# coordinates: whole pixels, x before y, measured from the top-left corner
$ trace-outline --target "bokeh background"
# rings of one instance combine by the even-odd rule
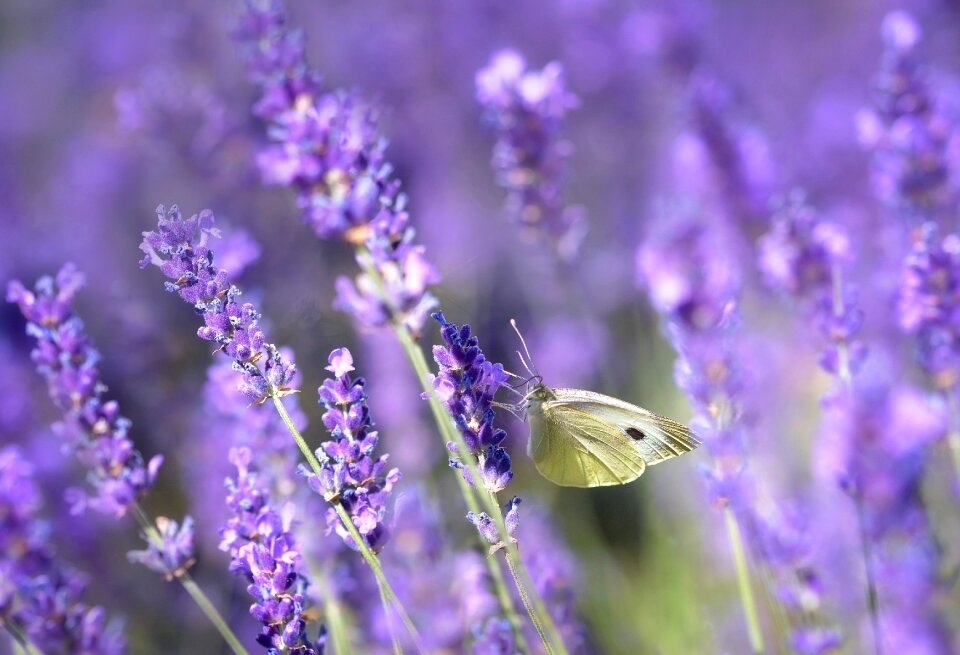
[[[831,384],[817,363],[820,344],[807,316],[761,285],[753,249],[780,197],[802,186],[815,205],[848,228],[859,255],[853,274],[867,311],[866,332],[886,336],[895,322],[884,292],[900,270],[882,245],[888,227],[900,221],[878,190],[856,117],[875,104],[885,46],[880,25],[891,10],[909,10],[924,34],[915,55],[948,117],[957,96],[960,5],[950,0],[765,2],[758,0],[647,2],[592,0],[447,2],[428,0],[286,0],[291,25],[305,30],[309,58],[329,86],[357,91],[378,104],[392,162],[409,196],[413,225],[444,280],[434,289],[449,320],[471,323],[489,357],[519,371],[509,318],[517,318],[548,385],[592,388],[686,421],[691,411],[673,379],[674,350],[635,270],[636,252],[671,203],[679,199],[717,207],[741,234],[743,360],[749,467],[772,502],[807,517],[803,536],[819,579],[816,611],[844,635],[839,653],[872,652],[856,517],[846,492],[817,467],[818,436],[823,432],[820,398]],[[442,503],[438,521],[453,543],[475,546],[418,384],[392,337],[355,330],[350,317],[332,308],[335,278],[356,269],[351,250],[337,241],[320,241],[300,222],[290,190],[262,185],[255,160],[265,141],[263,125],[249,111],[256,96],[230,33],[240,2],[4,0],[0,9],[0,278],[31,281],[72,260],[88,277],[77,307],[101,352],[104,379],[134,425],[133,440],[144,454],[164,453],[167,464],[146,505],[156,514],[197,517],[198,562],[194,574],[245,637],[256,633],[241,584],[226,572],[227,557],[216,549],[221,482],[226,470],[218,419],[203,402],[210,348],[195,338],[195,316],[165,292],[155,272],[138,270],[140,233],[155,226],[154,206],[177,202],[186,214],[212,208],[232,245],[247,293],[258,301],[274,340],[296,351],[313,442],[322,437],[315,396],[330,349],[349,345],[365,378],[383,446],[406,476],[398,490],[424,483]],[[702,450],[647,472],[636,484],[605,489],[561,490],[539,477],[524,454],[527,427],[502,413],[517,476],[510,488],[550,523],[569,558],[576,608],[589,636],[584,653],[749,653],[723,519],[699,472]],[[19,444],[37,468],[58,553],[92,574],[88,598],[125,618],[131,653],[225,653],[215,635],[178,588],[127,562],[124,553],[140,542],[132,522],[68,513],[62,492],[84,477],[48,428],[57,415],[32,367],[22,319],[14,306],[0,305],[0,439]],[[572,147],[564,198],[584,211],[587,235],[570,262],[560,263],[512,222],[490,164],[494,138],[475,97],[474,74],[505,46],[519,50],[533,69],[558,61],[579,104],[568,112],[562,134]],[[957,504],[945,444],[935,439],[924,451],[924,500],[939,543],[935,611],[947,637],[921,653],[957,652],[958,602],[951,576],[956,563]],[[756,560],[753,572],[770,653],[806,652],[791,646],[764,563]],[[735,173],[709,161],[711,120],[741,149]],[[892,336],[901,378],[925,389],[908,336]],[[440,340],[431,323],[421,342]],[[305,533],[328,539],[319,523]]]

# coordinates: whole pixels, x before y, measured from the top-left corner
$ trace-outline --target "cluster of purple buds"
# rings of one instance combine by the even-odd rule
[[[866,346],[857,338],[863,324],[863,313],[858,304],[855,293],[842,277],[853,259],[849,237],[841,225],[826,219],[810,206],[800,192],[790,196],[774,214],[769,231],[757,241],[758,268],[765,283],[769,288],[800,301],[812,311],[826,345],[820,359],[821,366],[834,376],[840,372],[840,350],[846,350],[845,366],[851,374],[855,374],[866,357]]]
[[[107,622],[102,607],[92,607],[81,602],[87,579],[76,571],[59,563],[49,543],[51,529],[48,523],[38,517],[41,504],[39,492],[33,480],[33,468],[13,446],[0,449],[0,626],[7,626],[26,637],[37,650],[48,654],[117,655],[125,652],[126,646],[119,624]]]
[[[434,392],[447,409],[470,452],[478,459],[481,480],[475,481],[466,465],[456,457],[450,458],[450,465],[461,470],[468,483],[475,486],[480,485],[490,492],[498,492],[504,489],[513,477],[510,456],[502,446],[507,432],[494,426],[495,413],[492,404],[497,390],[506,383],[508,376],[501,364],[488,361],[481,351],[477,337],[471,335],[470,326],[465,324],[461,327],[447,321],[441,311],[432,315],[441,325],[441,336],[445,345],[433,347],[433,356],[440,370],[433,381]],[[456,455],[456,446],[452,442],[447,444],[449,450]]]
[[[475,525],[480,535],[491,544],[491,553],[503,547],[496,522],[485,512],[476,513],[471,511],[467,513],[466,519]],[[519,508],[522,498],[515,496],[505,505],[504,521],[508,537],[516,541],[513,536],[519,524]]]
[[[163,574],[168,581],[182,575],[194,564],[193,551],[194,530],[192,517],[186,516],[180,525],[174,520],[161,516],[156,518],[156,525],[158,540],[154,541],[149,534],[143,535],[148,544],[147,549],[140,551],[130,551],[127,555],[130,561],[139,563],[156,572]]]
[[[476,624],[473,629],[473,642],[470,655],[519,655],[521,651],[517,647],[515,643],[512,629],[509,621],[499,617],[492,617],[481,623]]]
[[[55,428],[88,471],[88,479],[96,494],[92,497],[80,489],[67,490],[76,514],[88,507],[119,517],[123,516],[148,492],[154,481],[163,459],[159,454],[146,463],[127,436],[131,422],[119,414],[118,402],[104,399],[107,389],[101,380],[97,367],[100,356],[86,333],[81,319],[75,314],[72,306],[76,293],[84,285],[84,277],[72,264],[65,264],[55,278],[45,277],[39,279],[32,292],[16,279],[7,288],[7,300],[18,304],[27,322],[27,333],[37,341],[31,355],[39,373],[46,379],[51,398],[64,415]]]
[[[577,97],[567,89],[563,68],[558,62],[552,62],[539,71],[528,70],[523,55],[513,50],[503,50],[496,53],[488,65],[477,73],[475,83],[477,100],[484,108],[486,118],[498,137],[493,152],[492,164],[499,184],[508,192],[507,203],[509,212],[520,225],[530,230],[533,235],[551,241],[561,255],[568,258],[575,255],[585,233],[586,224],[582,208],[565,206],[563,196],[568,162],[573,146],[562,137],[566,113],[577,105]]]
[[[957,384],[960,373],[960,236],[950,234],[941,238],[936,223],[928,222],[915,232],[913,246],[905,261],[901,278],[898,313],[901,329],[917,336],[920,362],[939,389],[951,389]]]
[[[857,119],[861,142],[874,153],[873,170],[874,183],[879,196],[910,222],[948,215],[957,204],[957,182],[955,178],[957,137],[952,121],[938,106],[915,52],[921,37],[921,29],[907,12],[896,11],[887,15],[882,24],[882,35],[886,47],[880,70],[875,83],[875,99],[872,108],[861,112]]]
[[[290,386],[296,372],[294,362],[286,360],[275,346],[267,342],[259,321],[260,315],[252,303],[239,303],[240,289],[230,283],[228,272],[215,266],[213,251],[209,247],[210,239],[220,235],[214,227],[214,215],[208,210],[184,220],[175,204],[167,213],[161,205],[157,210],[158,230],[144,233],[144,240],[140,247],[146,254],[140,264],[142,268],[150,264],[157,266],[171,281],[165,284],[167,290],[176,293],[185,301],[191,304],[204,323],[197,333],[200,338],[217,344],[217,349],[231,358],[235,369],[243,375],[240,390],[251,402],[262,403],[269,397],[286,395],[293,392]]]
[[[406,199],[384,155],[386,140],[379,134],[375,110],[353,95],[342,92],[320,92],[319,76],[307,65],[301,33],[286,29],[283,8],[277,0],[249,0],[235,36],[247,46],[248,75],[262,90],[254,112],[268,123],[268,135],[273,144],[262,152],[258,159],[265,182],[294,187],[303,219],[321,238],[340,238],[367,251],[357,254],[362,267],[375,269],[377,281],[366,272],[353,281],[343,277],[337,284],[337,307],[353,315],[364,327],[382,327],[392,320],[418,333],[436,302],[427,288],[440,280],[439,273],[426,258],[424,248],[414,243],[415,234],[406,211]]]
[[[401,475],[397,468],[387,471],[388,454],[375,459],[373,454],[378,442],[378,433],[374,431],[364,391],[365,381],[361,378],[352,378],[349,373],[355,370],[351,353],[347,348],[339,348],[330,353],[326,369],[333,374],[318,390],[320,402],[326,409],[322,419],[333,439],[323,443],[316,453],[321,469],[319,476],[302,465],[301,472],[307,478],[311,488],[331,503],[338,503],[344,508],[368,547],[376,553],[387,543],[389,532],[385,522],[388,498]],[[360,550],[354,538],[342,523],[335,509],[331,507],[327,512],[328,527],[338,534],[351,549]]]
[[[323,655],[323,631],[316,643],[308,637],[306,621],[304,617],[306,580],[301,572],[302,560],[300,548],[293,535],[292,505],[288,505],[278,512],[271,505],[270,494],[252,464],[253,455],[248,447],[230,449],[229,460],[237,469],[237,478],[227,480],[227,503],[232,515],[220,533],[221,538],[220,549],[231,556],[230,570],[240,575],[248,582],[247,591],[255,600],[249,611],[263,626],[256,640],[271,653],[289,653],[295,655]]]

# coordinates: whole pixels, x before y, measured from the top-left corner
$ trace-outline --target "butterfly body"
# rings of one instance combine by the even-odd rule
[[[565,388],[551,388],[538,381],[524,399],[524,406],[531,430],[528,452],[539,472],[550,481],[562,486],[591,487],[626,484],[640,476],[646,467],[695,449],[700,443],[689,428],[677,422],[621,400],[591,391]]]

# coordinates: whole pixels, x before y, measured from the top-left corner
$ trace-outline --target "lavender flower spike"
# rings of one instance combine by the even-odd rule
[[[301,550],[293,535],[292,505],[288,505],[278,512],[271,506],[269,490],[265,487],[252,463],[253,455],[248,447],[230,449],[229,461],[237,467],[237,478],[227,480],[228,495],[227,504],[233,514],[220,533],[221,539],[220,548],[231,556],[230,570],[244,577],[248,583],[247,591],[255,600],[249,611],[263,626],[256,640],[267,649],[268,655],[322,655],[324,651],[323,630],[316,643],[308,638],[304,614],[305,591],[308,582],[301,572]]]
[[[100,356],[85,331],[82,321],[73,311],[72,304],[76,293],[84,285],[84,276],[71,264],[65,264],[55,278],[42,277],[31,293],[16,279],[7,286],[7,300],[18,304],[27,322],[27,333],[37,341],[31,355],[39,373],[46,379],[51,398],[64,415],[63,421],[54,426],[81,463],[88,469],[88,480],[96,493],[93,497],[78,489],[67,490],[76,514],[88,507],[119,517],[125,515],[152,486],[164,457],[156,455],[146,464],[127,435],[131,422],[119,414],[118,402],[104,399],[107,388],[101,381],[97,367]]]
[[[239,303],[240,289],[229,282],[228,272],[215,266],[214,253],[209,246],[211,238],[219,237],[219,231],[214,228],[214,216],[208,209],[188,219],[183,218],[175,204],[166,212],[163,206],[157,208],[158,230],[144,233],[144,240],[140,247],[147,254],[140,263],[141,268],[153,263],[172,281],[165,284],[168,291],[177,293],[182,299],[191,304],[205,322],[197,333],[200,338],[218,344],[218,348],[233,360],[234,368],[243,375],[239,390],[253,402],[261,403],[271,396],[282,396],[293,392],[290,386],[296,371],[294,363],[286,360],[275,346],[266,342],[266,337],[259,324],[260,314],[251,303]]]
[[[893,11],[886,16],[881,27],[885,48],[881,68],[876,78],[873,106],[857,115],[861,143],[873,152],[873,180],[877,195],[909,223],[940,218],[949,219],[957,207],[958,195],[955,154],[959,135],[952,119],[938,104],[938,99],[916,55],[916,48],[921,38],[921,30],[911,15],[904,11]]]
[[[282,4],[275,0],[248,0],[235,35],[245,46],[249,77],[262,91],[253,112],[266,121],[271,145],[257,157],[265,183],[288,185],[296,191],[302,219],[322,238],[338,238],[364,249],[357,257],[365,271],[354,280],[344,277],[338,279],[335,306],[353,315],[363,327],[380,328],[393,321],[417,334],[437,302],[427,288],[440,281],[439,273],[427,259],[424,247],[415,243],[415,236],[406,207],[407,201],[390,163],[385,160],[386,139],[379,133],[375,111],[356,96],[342,92],[320,92],[319,74],[309,68],[304,52],[302,32],[287,29]]]
[[[529,71],[522,55],[513,50],[503,50],[496,53],[489,64],[475,75],[476,96],[497,136],[492,162],[499,183],[508,193],[507,206],[514,219],[534,235],[552,242],[561,256],[568,258],[575,255],[585,233],[585,221],[581,208],[564,206],[563,197],[567,162],[573,147],[561,137],[567,111],[577,105],[577,97],[567,90],[562,65],[556,62],[550,63],[540,71]]]
[[[10,446],[0,449],[0,626],[10,625],[26,636],[35,647],[44,653],[66,653],[82,655],[120,655],[127,650],[119,623],[106,623],[104,608],[83,604],[82,599],[87,582],[84,575],[60,563],[50,544],[50,526],[38,516],[42,502],[33,477],[33,469],[16,448]]]
[[[141,563],[151,570],[163,574],[168,581],[184,574],[195,562],[193,555],[193,521],[190,516],[186,516],[181,525],[169,518],[161,516],[156,518],[156,525],[161,541],[157,544],[144,535],[148,543],[147,549],[140,551],[131,551],[127,554],[129,561]]]
[[[351,378],[350,372],[354,371],[352,355],[348,349],[341,348],[331,351],[326,369],[334,374],[318,390],[320,402],[326,409],[322,419],[334,439],[324,442],[316,452],[321,468],[319,477],[301,465],[301,474],[305,476],[312,489],[332,503],[341,503],[368,547],[378,553],[388,541],[388,531],[385,521],[387,499],[401,475],[397,468],[386,471],[388,455],[383,455],[375,460],[372,456],[378,442],[377,432],[372,430],[373,425],[366,402],[363,378]],[[335,509],[331,507],[327,511],[328,532],[334,529],[351,549],[360,550],[352,535],[343,525]]]

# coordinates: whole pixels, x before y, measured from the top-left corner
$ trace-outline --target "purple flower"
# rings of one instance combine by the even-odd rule
[[[301,572],[302,564],[300,547],[293,535],[293,506],[288,505],[278,512],[271,505],[270,492],[264,485],[252,464],[253,454],[248,447],[230,449],[229,461],[237,467],[237,478],[227,480],[227,503],[232,515],[220,532],[221,538],[220,549],[231,556],[230,570],[248,581],[247,591],[255,600],[249,611],[263,626],[256,640],[270,653],[292,653],[298,655],[323,655],[323,636],[316,642],[309,640],[305,616],[304,592],[308,582]]]
[[[474,627],[473,634],[473,643],[471,651],[471,655],[519,655],[520,651],[515,646],[511,625],[505,618],[490,618],[485,622]]]
[[[365,250],[358,252],[358,263],[377,271],[377,282],[366,271],[353,281],[346,277],[338,279],[336,307],[352,314],[364,327],[381,327],[393,320],[417,334],[436,303],[427,287],[440,281],[439,273],[426,258],[424,247],[414,243],[415,235],[406,210],[406,199],[384,155],[386,140],[379,134],[375,110],[354,95],[342,92],[320,93],[319,75],[310,69],[305,58],[302,33],[288,30],[282,5],[274,0],[249,0],[235,36],[246,45],[249,77],[262,91],[254,112],[268,123],[268,137],[274,143],[257,158],[265,181],[295,188],[302,218],[322,238],[340,238]]]
[[[466,519],[476,526],[481,536],[496,548],[502,546],[496,523],[486,512],[475,513],[471,511],[466,514]],[[508,536],[512,539],[519,523],[519,506],[522,498],[515,496],[505,505],[505,514],[504,518]]]
[[[674,370],[678,386],[686,393],[695,413],[692,425],[703,440],[711,459],[701,467],[711,501],[718,505],[730,508],[738,524],[752,527],[750,548],[769,566],[771,575],[786,595],[810,592],[814,587],[801,582],[811,569],[809,548],[776,507],[762,507],[755,475],[748,465],[749,419],[744,416],[747,381],[738,357],[738,315],[739,273],[732,260],[735,250],[727,247],[729,226],[712,211],[697,215],[663,215],[637,254],[639,282],[648,289],[658,310],[666,320],[668,333],[678,355]],[[772,236],[766,239],[767,261],[776,261],[774,278],[799,290],[807,286],[796,273],[809,231],[810,214],[796,211],[784,215],[783,220],[797,219],[797,227],[788,222],[777,223]],[[810,279],[823,282],[826,274],[822,260],[810,269],[816,273]],[[793,616],[806,616],[808,608],[784,604]]]
[[[915,52],[922,31],[912,17],[904,11],[895,11],[887,15],[881,28],[885,49],[880,70],[875,81],[873,106],[858,115],[859,140],[873,153],[873,179],[877,194],[901,216],[911,222],[947,216],[957,205],[957,182],[954,171],[955,163],[951,150],[955,150],[957,135],[952,121],[940,108]]]
[[[203,318],[204,324],[197,333],[200,338],[217,344],[217,348],[233,360],[235,370],[241,373],[242,379],[239,389],[250,401],[260,403],[273,396],[282,396],[293,392],[290,386],[296,372],[295,363],[286,360],[274,345],[266,342],[266,336],[259,323],[260,315],[252,303],[239,303],[240,289],[230,283],[228,271],[215,267],[213,251],[209,248],[210,238],[219,237],[219,231],[213,227],[214,219],[212,212],[206,210],[188,219],[183,218],[175,205],[166,213],[162,205],[157,209],[158,231],[145,232],[141,249],[146,255],[140,263],[141,268],[153,263],[172,281],[165,284],[168,291],[175,292]]]
[[[433,356],[440,370],[433,381],[434,392],[446,407],[471,453],[477,457],[482,480],[478,482],[491,492],[502,491],[513,477],[509,454],[501,447],[507,432],[494,426],[495,413],[492,404],[496,391],[507,382],[508,376],[501,364],[489,362],[481,352],[477,337],[471,335],[470,325],[458,326],[445,320],[442,311],[432,315],[441,325],[441,337],[446,345],[433,347]],[[470,484],[476,484],[462,462],[453,458],[450,465],[462,470],[464,476]],[[456,453],[456,448],[448,443],[451,452]]]
[[[153,542],[148,535],[143,535],[148,544],[147,550],[128,552],[127,557],[133,562],[137,562],[158,573],[164,574],[168,581],[185,573],[195,562],[193,555],[193,519],[187,515],[180,526],[176,521],[162,516],[156,518],[156,526],[160,539],[160,543]]]
[[[747,226],[754,225],[766,219],[767,204],[776,181],[776,167],[765,135],[761,131],[736,117],[734,95],[723,81],[700,68],[689,75],[687,94],[687,105],[690,128],[675,141],[673,154],[676,179],[681,189],[707,202],[715,209],[724,213],[735,223]]]
[[[75,512],[82,512],[86,506],[121,518],[150,490],[164,457],[156,455],[146,464],[127,436],[131,423],[119,413],[118,402],[104,399],[108,387],[101,381],[97,367],[100,356],[85,331],[83,323],[73,310],[72,305],[76,292],[84,285],[84,278],[72,264],[65,264],[56,278],[42,277],[31,292],[15,279],[8,285],[7,300],[18,304],[27,322],[27,333],[37,341],[31,355],[39,373],[45,378],[51,398],[65,416],[54,427],[88,472],[88,481],[96,493],[92,498],[79,488],[67,491]]]
[[[118,655],[127,651],[120,624],[113,622],[108,625],[103,608],[85,605],[82,601],[87,583],[85,576],[60,562],[50,544],[51,526],[38,516],[42,502],[33,478],[33,469],[16,448],[8,446],[0,450],[0,624],[9,623],[15,626],[44,654]]]
[[[540,71],[529,71],[522,55],[514,50],[502,50],[495,54],[488,65],[475,75],[476,96],[497,136],[492,163],[498,182],[507,192],[507,206],[512,217],[534,237],[545,239],[553,245],[561,256],[568,258],[575,256],[587,228],[581,208],[564,206],[563,197],[567,165],[573,146],[562,137],[566,112],[577,105],[577,97],[567,90],[563,68],[558,62],[550,63]]]
[[[375,459],[372,455],[378,443],[378,437],[369,414],[362,378],[351,378],[350,372],[354,371],[352,355],[347,348],[339,348],[330,353],[326,369],[333,374],[318,390],[320,402],[326,409],[322,420],[334,439],[323,443],[316,453],[322,469],[319,476],[302,466],[301,471],[307,478],[311,488],[331,503],[339,503],[351,517],[354,525],[370,549],[377,553],[386,544],[389,534],[385,521],[388,499],[394,486],[401,476],[398,468],[387,470],[388,454]],[[335,509],[330,507],[327,512],[328,530],[335,530],[349,547],[360,550],[352,535],[343,525]]]
[[[190,510],[199,525],[221,525],[226,519],[226,511],[221,498],[223,481],[235,468],[222,456],[232,447],[246,446],[256,453],[259,465],[258,477],[282,499],[302,488],[296,474],[299,451],[291,447],[290,433],[273,407],[262,405],[250,405],[249,401],[237,388],[234,369],[226,359],[213,360],[207,371],[207,379],[203,392],[203,403],[195,409],[194,433],[203,437],[187,440],[185,454],[181,459],[191,501]],[[298,393],[284,399],[284,404],[298,430],[302,432],[308,421],[297,402]],[[217,536],[201,530],[196,537],[204,544]],[[281,349],[284,357],[292,360],[293,356]],[[293,385],[299,384],[295,377]]]
[[[902,273],[898,308],[900,326],[906,333],[916,334],[921,365],[934,381],[938,388],[951,389],[956,385],[960,374],[960,236],[950,234],[941,238],[935,223],[927,222],[915,232],[912,248],[905,261]]]
[[[948,634],[934,599],[943,589],[939,574],[937,549],[921,493],[922,476],[931,444],[943,435],[945,420],[942,410],[917,391],[902,385],[891,385],[873,370],[871,375],[862,375],[852,391],[829,399],[826,405],[827,418],[816,452],[818,467],[822,474],[831,478],[862,503],[866,535],[875,549],[875,575],[879,601],[879,624],[886,641],[897,646],[895,652],[950,653]]]
[[[807,203],[802,193],[794,194],[775,212],[770,229],[757,242],[757,264],[765,283],[771,288],[799,301],[804,310],[813,317],[825,344],[820,360],[822,368],[833,375],[840,374],[841,363],[852,374],[856,373],[866,356],[866,346],[857,338],[863,324],[863,313],[857,301],[857,296],[850,284],[844,282],[844,275],[853,259],[850,241],[845,229],[840,225],[823,218]],[[845,350],[844,361],[840,361],[840,350]]]

